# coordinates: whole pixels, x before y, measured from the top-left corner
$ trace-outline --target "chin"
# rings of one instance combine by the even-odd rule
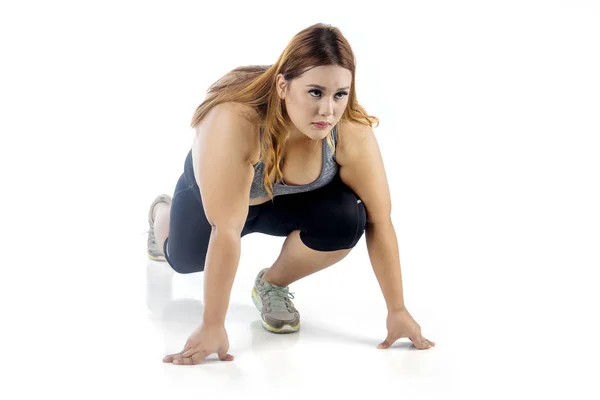
[[[316,137],[321,138],[325,137],[330,133],[333,128],[333,125],[330,125],[328,128],[324,129],[319,129],[315,127],[314,127],[311,122],[310,135],[312,137]]]
[[[330,128],[324,130],[320,132],[319,131],[318,137],[319,139],[323,139],[327,137],[330,133],[332,131],[332,127],[328,127]]]
[[[327,131],[313,132],[309,135],[305,135],[309,138],[314,141],[318,141],[323,139],[327,137],[327,136],[330,132],[330,130],[325,130]]]

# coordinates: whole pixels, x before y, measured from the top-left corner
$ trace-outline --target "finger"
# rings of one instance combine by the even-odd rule
[[[234,356],[226,352],[224,353],[220,353],[219,351],[218,356],[221,361],[232,361],[234,360]]]
[[[233,356],[227,353],[228,349],[229,348],[223,348],[218,351],[218,356],[221,361],[231,361],[233,360]]]
[[[189,342],[186,342],[186,343],[183,350],[177,353],[175,353],[168,355],[163,358],[163,362],[172,362],[175,360],[174,359],[183,357],[184,355],[187,357],[186,353],[194,349],[190,347]]]
[[[409,337],[409,338],[415,347],[416,347],[420,349],[424,346],[423,345],[422,340],[420,336],[416,336],[412,337]]]
[[[182,357],[189,358],[191,358],[191,356],[199,351],[200,350],[196,348],[192,348],[182,353]]]
[[[193,359],[191,358],[176,358],[175,360],[174,358],[173,364],[178,365],[192,365],[193,363]]]
[[[176,365],[191,365],[195,364],[194,359],[194,358],[200,352],[196,352],[190,357],[176,356],[173,360],[173,364]]]
[[[178,352],[180,353],[176,353],[168,355],[167,355],[163,358],[163,362],[172,362],[175,357],[183,355],[182,354],[182,352]]]
[[[186,364],[186,359],[188,360],[191,358],[189,357],[184,357],[183,354],[176,354],[173,358],[172,362],[173,364],[184,365]]]
[[[392,344],[396,342],[397,339],[388,334],[388,335],[385,340],[378,345],[377,348],[381,349],[385,349],[389,348]]]
[[[428,343],[424,337],[420,336],[415,336],[417,337],[411,337],[410,339],[417,348],[422,349],[426,349],[430,347],[429,343]]]
[[[192,365],[197,364],[208,355],[208,352],[201,350],[202,351],[197,351],[189,357],[177,357],[173,360],[173,364],[178,365]]]

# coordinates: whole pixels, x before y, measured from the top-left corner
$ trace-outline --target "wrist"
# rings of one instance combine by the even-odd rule
[[[217,328],[224,327],[225,323],[225,319],[224,317],[216,316],[204,316],[202,324],[204,327],[211,328]]]
[[[387,305],[387,307],[388,313],[399,312],[407,311],[406,310],[406,308],[404,304],[396,304],[394,305]]]

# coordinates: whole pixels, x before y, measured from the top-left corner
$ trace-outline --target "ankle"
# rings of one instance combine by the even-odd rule
[[[288,286],[287,284],[277,277],[276,276],[272,276],[271,269],[270,269],[265,272],[265,273],[262,278],[261,281],[265,281],[274,286],[284,287]]]

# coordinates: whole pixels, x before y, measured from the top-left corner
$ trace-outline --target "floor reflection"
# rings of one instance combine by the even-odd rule
[[[187,337],[201,324],[205,305],[201,302],[203,283],[201,274],[179,275],[165,263],[149,261],[146,270],[146,304],[149,311],[149,319],[164,337],[166,347],[171,350],[174,343],[184,344]],[[251,304],[241,304],[232,302],[229,307],[226,321],[230,343],[233,347],[232,340],[234,336],[237,340],[235,346],[237,352],[248,350],[257,355],[264,354],[266,350],[271,351],[282,350],[294,346],[301,336],[301,332],[286,334],[278,334],[270,332],[263,328],[259,311]],[[190,291],[199,293],[193,297],[185,293]],[[184,292],[184,298],[179,294],[177,288]],[[176,285],[174,281],[177,275],[177,281],[183,285]],[[252,339],[244,341],[244,337]],[[235,329],[240,326],[240,330]]]

